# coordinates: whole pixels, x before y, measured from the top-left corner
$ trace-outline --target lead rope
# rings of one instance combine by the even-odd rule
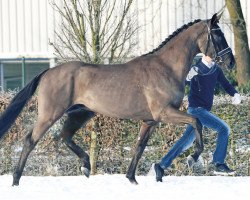
[[[217,67],[216,64],[208,71],[210,72],[204,73],[200,72],[200,74],[198,71],[200,70],[196,70],[196,68],[193,69],[197,72],[197,74],[201,76],[206,76],[212,74],[216,71]],[[198,88],[199,93],[201,90],[201,88],[198,77],[197,76],[194,77],[195,79],[196,82],[197,80]]]
[[[197,80],[198,88],[199,93],[201,90],[201,88],[198,77],[197,76],[194,77],[195,79],[196,82]]]

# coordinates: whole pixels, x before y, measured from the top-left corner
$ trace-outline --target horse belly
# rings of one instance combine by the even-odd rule
[[[147,104],[143,98],[139,98],[138,95],[134,97],[134,96],[130,94],[124,95],[104,95],[96,93],[91,95],[86,95],[83,101],[83,104],[91,110],[97,113],[99,113],[107,116],[120,118],[123,119],[152,119],[152,116],[148,107],[147,108]]]

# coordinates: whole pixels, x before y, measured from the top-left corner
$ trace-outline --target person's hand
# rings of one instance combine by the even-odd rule
[[[232,104],[237,105],[241,103],[241,97],[239,93],[235,93],[233,97],[232,98]]]
[[[192,67],[189,72],[186,78],[187,81],[190,81],[194,76],[198,74],[197,71],[197,67]]]

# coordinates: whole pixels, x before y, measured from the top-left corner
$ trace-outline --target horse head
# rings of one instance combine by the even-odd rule
[[[222,15],[222,11],[220,14],[215,13],[212,17],[211,19],[203,21],[204,23],[205,21],[205,29],[200,47],[201,52],[206,55],[212,58],[214,62],[223,67],[227,67],[231,70],[233,68],[235,64],[235,60],[234,56],[230,47],[229,47],[223,32],[222,31],[218,24],[220,19]]]

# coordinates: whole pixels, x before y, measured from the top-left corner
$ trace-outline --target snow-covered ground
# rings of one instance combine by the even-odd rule
[[[85,200],[163,200],[220,200],[218,199],[233,200],[237,199],[242,200],[246,200],[250,198],[249,185],[250,187],[250,177],[239,177],[199,176],[184,176],[180,177],[174,176],[165,176],[162,183],[156,182],[154,176],[136,176],[139,185],[132,185],[125,177],[125,175],[98,175],[92,176],[88,179],[82,176],[38,177],[22,176],[19,187],[12,187],[12,175],[2,175],[0,178],[0,199],[5,200]]]

